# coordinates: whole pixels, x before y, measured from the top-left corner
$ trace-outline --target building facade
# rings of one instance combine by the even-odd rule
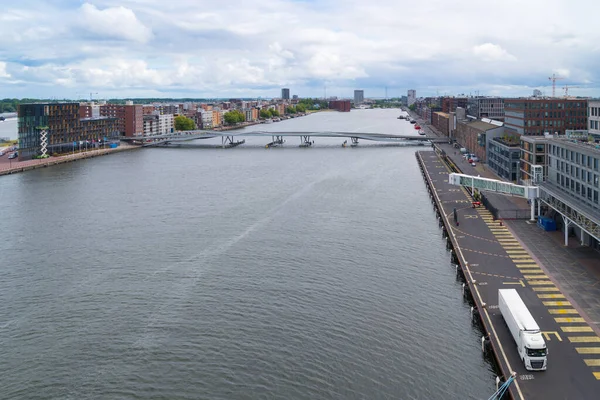
[[[487,118],[500,121],[504,121],[505,116],[504,107],[504,99],[497,97],[474,97],[469,99],[466,108],[468,114],[479,119]]]
[[[432,125],[442,133],[445,137],[449,137],[450,131],[449,126],[450,128],[449,119],[449,114],[444,112],[434,112],[432,115]]]
[[[354,103],[355,105],[362,104],[364,101],[364,90],[354,90]]]
[[[289,100],[290,98],[290,89],[288,88],[285,88],[281,89],[281,98],[284,100]]]
[[[53,154],[73,151],[84,143],[90,147],[97,143],[107,140],[113,140],[119,138],[119,133],[117,125],[117,119],[109,117],[99,117],[81,118],[79,103],[33,103],[19,105],[18,114],[19,160],[27,160],[40,154],[43,142],[41,136],[42,131],[47,131],[47,138],[46,142],[47,154]]]
[[[407,103],[409,107],[415,103],[416,101],[416,90],[412,89],[409,89],[407,93]]]
[[[595,136],[600,136],[600,100],[590,100],[588,103],[588,129],[589,133]]]
[[[333,101],[329,101],[329,108],[332,109],[343,112],[350,112],[351,108],[351,102],[348,100],[331,100]]]
[[[144,112],[144,106],[140,105],[135,105],[129,100],[125,105],[121,104],[105,104],[100,106],[100,115],[117,119],[117,126],[121,135],[129,137],[140,136],[144,134],[144,122],[143,118]]]
[[[503,179],[513,182],[517,182],[519,175],[519,162],[521,153],[520,148],[520,142],[516,136],[505,136],[503,137],[496,137],[489,141],[488,140],[487,156],[487,160],[486,160],[488,167]]]
[[[442,112],[446,113],[455,112],[457,107],[466,108],[468,104],[468,98],[446,97],[445,96],[442,100]]]
[[[521,152],[519,165],[520,171],[520,177],[519,182],[525,184],[535,181],[534,172],[534,166],[542,166],[542,179],[545,180],[548,174],[548,167],[547,146],[549,138],[542,136],[520,136],[520,148]]]
[[[454,134],[454,138],[461,146],[465,148],[471,153],[475,154],[482,162],[486,162],[488,157],[486,149],[489,147],[488,142],[494,138],[503,135],[505,130],[503,124],[497,125],[482,121],[465,119],[456,121],[456,129]]]
[[[505,99],[504,103],[505,119],[506,126],[515,130],[521,135],[527,135],[540,136],[547,132],[551,134],[565,135],[566,130],[582,130],[587,129],[588,125],[587,121],[588,105],[587,99],[571,98],[567,99],[561,98],[516,98],[512,99]]]
[[[172,133],[174,130],[174,116],[171,114],[158,114],[156,111],[154,114],[148,115],[143,116],[144,135],[146,136]]]

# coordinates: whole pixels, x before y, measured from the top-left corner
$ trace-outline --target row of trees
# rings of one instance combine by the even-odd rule
[[[259,114],[260,118],[265,119],[267,119],[275,117],[279,117],[280,115],[278,111],[274,109],[268,109],[265,108],[261,109]]]
[[[242,112],[238,110],[230,110],[224,114],[224,119],[226,124],[231,125],[233,125],[237,123],[240,123],[245,121],[245,114]]]
[[[291,114],[302,113],[306,112],[306,106],[302,104],[298,104],[294,107],[295,106],[291,106],[286,109],[286,113]]]

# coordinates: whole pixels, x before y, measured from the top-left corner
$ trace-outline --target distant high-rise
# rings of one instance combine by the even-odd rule
[[[410,106],[416,102],[416,90],[412,89],[410,90],[408,90],[407,96],[407,100],[408,106]]]
[[[364,102],[364,90],[354,90],[354,101],[355,105],[360,104]]]
[[[288,88],[282,88],[281,93],[281,98],[285,100],[289,100],[290,98],[290,89]]]

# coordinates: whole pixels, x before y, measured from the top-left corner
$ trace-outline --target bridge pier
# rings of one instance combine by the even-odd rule
[[[300,147],[308,147],[312,146],[313,142],[312,140],[311,142],[311,137],[308,135],[301,135],[300,138],[301,142]]]
[[[358,141],[358,137],[351,137],[351,143],[352,141],[351,145],[352,147],[356,147],[357,146],[359,142]]]

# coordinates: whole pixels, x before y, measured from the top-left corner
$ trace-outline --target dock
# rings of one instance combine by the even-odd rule
[[[436,151],[416,152],[417,161],[421,170],[451,256],[452,264],[464,282],[463,288],[465,296],[473,305],[473,314],[483,331],[481,343],[473,343],[491,356],[502,374],[501,381],[507,380],[514,371],[518,377],[510,388],[510,396],[515,399],[600,399],[600,338],[592,327],[549,277],[543,271],[501,220],[496,220],[490,211],[474,201],[467,189],[448,183],[448,173],[453,172]],[[502,288],[513,288],[517,290],[542,331],[548,348],[548,369],[544,371],[527,371],[519,357],[515,343],[498,308],[498,290]]]

